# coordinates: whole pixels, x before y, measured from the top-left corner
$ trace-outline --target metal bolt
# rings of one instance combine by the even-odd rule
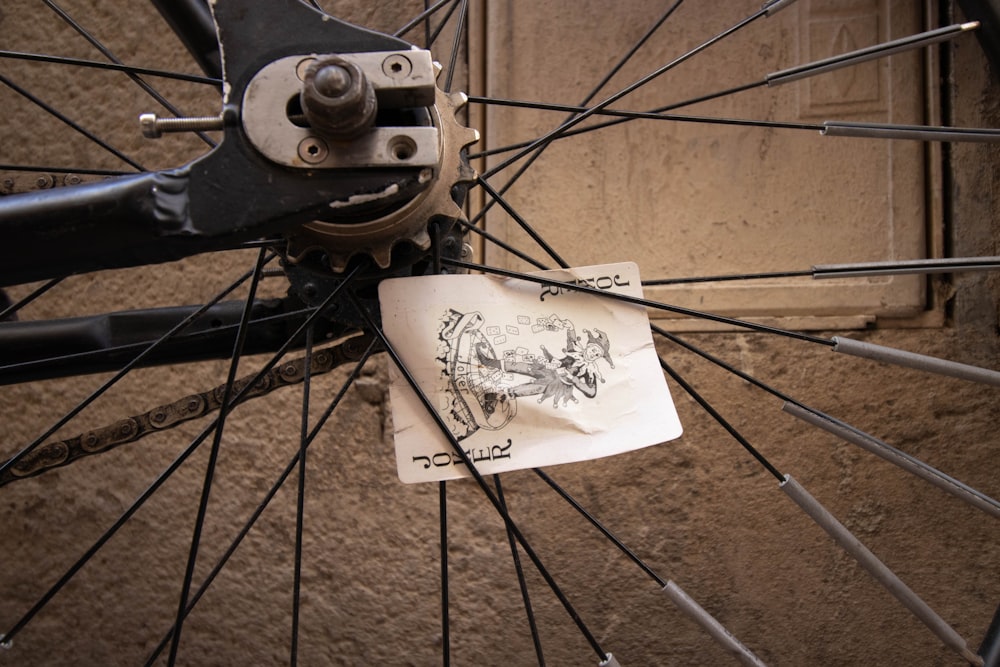
[[[383,61],[382,68],[383,72],[388,76],[395,79],[401,79],[409,76],[412,71],[412,64],[410,60],[401,54],[392,54]]]
[[[323,162],[328,156],[328,148],[325,142],[321,138],[310,136],[304,139],[299,143],[298,150],[299,157],[305,162],[309,164],[317,164]]]
[[[352,81],[351,74],[347,69],[335,64],[327,64],[316,70],[313,86],[318,92],[327,97],[332,98],[340,97],[351,88]]]
[[[160,138],[163,133],[191,131],[212,131],[224,129],[224,121],[222,116],[191,117],[183,118],[159,118],[153,113],[140,114],[139,120],[143,135],[148,138]]]
[[[309,126],[316,132],[326,137],[344,141],[356,139],[367,132],[373,126],[377,109],[377,102],[373,86],[360,66],[337,56],[329,56],[314,62],[307,68],[300,96],[302,109]]]

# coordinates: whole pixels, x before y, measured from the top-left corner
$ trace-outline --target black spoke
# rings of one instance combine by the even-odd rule
[[[580,103],[580,106],[587,105],[629,61],[678,8],[683,0],[676,0],[666,10],[632,46],[591,90]],[[541,155],[547,146],[546,144],[539,147],[510,177],[505,184],[498,189],[498,193],[502,195],[506,193]],[[494,198],[484,206],[482,210],[478,212],[473,222],[481,220],[498,199]],[[569,120],[573,118],[573,113],[566,119]]]
[[[164,484],[213,432],[218,421],[217,416],[194,439],[119,518],[98,539],[40,598],[12,627],[9,631],[3,634],[6,641],[11,641],[75,575],[156,492]],[[296,329],[251,380],[231,397],[230,404],[235,405],[271,370],[292,346],[298,338],[342,292],[361,271],[360,266],[348,272],[344,279],[314,311],[305,322]]]
[[[175,624],[175,629],[168,658],[168,665],[173,666],[176,662],[183,625],[184,615],[191,586],[209,500],[226,420],[228,416],[240,359],[242,355],[253,304],[266,256],[266,250],[262,248],[259,252],[239,328],[218,415],[215,428],[193,532]]]
[[[823,429],[884,459],[993,516],[1000,516],[1000,502],[973,488],[949,476],[918,459],[852,426],[802,402],[683,339],[659,326],[651,325],[653,331],[682,348],[704,359],[746,382],[783,401],[782,411]]]
[[[498,203],[533,240],[562,268],[567,268],[570,266],[527,221],[514,210],[506,201],[501,194],[496,191],[484,178],[480,177],[477,180],[477,184],[485,190],[494,201]]]
[[[447,487],[446,482],[442,480],[439,484],[439,523],[440,545],[439,551],[441,584],[440,588],[441,596],[442,657],[442,664],[446,667],[450,664],[451,643],[450,638],[449,570],[449,562],[448,553],[449,549],[447,507]]]
[[[694,318],[707,320],[751,330],[768,333],[831,347],[836,345],[835,341],[801,332],[783,329],[750,321],[718,315],[711,313],[613,292],[606,291],[587,285],[555,280],[540,276],[458,260],[444,259],[444,263],[461,268],[514,278],[552,287],[582,292],[606,298],[687,316]]]
[[[749,273],[642,280],[643,286],[661,286],[678,284],[735,281],[797,277],[810,277],[816,279],[863,277],[885,275],[904,275],[908,274],[923,275],[938,273],[953,273],[979,271],[992,271],[1000,269],[1000,257],[976,257],[972,258],[951,258],[816,265],[807,270]]]
[[[452,4],[442,18],[436,28],[427,35],[425,47],[427,48],[431,48],[437,40],[440,35],[449,22],[454,13],[465,0],[452,0]]]
[[[539,667],[544,667],[545,662],[539,633],[520,557],[516,539],[508,527],[506,532],[513,562],[515,569],[535,652]],[[495,473],[494,480],[498,499],[506,513],[507,506],[502,487],[500,475]]]
[[[309,430],[309,410],[314,327],[310,326],[306,331],[305,364],[302,391],[302,403],[299,453],[294,556],[292,618],[290,656],[290,665],[297,665],[301,592],[301,577],[305,500],[306,465]]]
[[[555,482],[550,476],[540,469],[536,468],[532,470],[575,510],[603,534],[606,539],[610,542],[635,564],[662,589],[668,582],[660,576],[631,549],[560,485]]]
[[[590,107],[507,99],[470,96],[469,101],[474,103],[572,113],[580,116],[589,115],[611,116],[629,120],[653,120],[677,122],[765,128],[822,132],[829,128],[829,124],[774,121],[734,118],[669,114],[655,111],[637,111]],[[500,169],[492,169],[483,175],[488,178]],[[597,125],[582,128],[586,130],[598,129]]]
[[[401,37],[418,25],[422,23],[427,24],[429,18],[443,6],[450,3],[457,4],[458,0],[437,0],[439,1],[427,8],[408,22],[392,35],[396,37]],[[425,47],[430,45],[425,44]]]
[[[529,154],[535,149],[545,145],[583,121],[650,82],[713,45],[721,41],[749,25],[754,21],[769,14],[766,7],[748,17],[652,72],[593,106],[587,108],[569,120],[532,142],[529,146],[485,172],[483,176],[487,178],[505,169]]]
[[[459,443],[399,356],[397,352],[380,328],[375,323],[354,294],[349,292],[348,297],[366,320],[369,327],[381,342],[387,353],[436,425],[448,441],[456,455],[460,458],[482,491],[535,566],[591,647],[603,662],[608,655],[602,649],[596,638],[587,627],[571,603],[525,538],[523,534],[503,507],[485,479],[477,470],[469,454],[464,451]]]
[[[550,268],[539,261],[486,231],[465,220],[459,219],[458,223],[468,231],[478,235],[509,253],[542,270],[546,270]]]
[[[223,569],[251,529],[296,467],[301,453],[301,447],[289,462],[233,540],[194,594],[190,598],[185,616],[190,613]],[[348,376],[329,405],[310,432],[305,446],[310,446],[330,418],[376,348],[374,338],[369,344],[352,371]],[[174,629],[172,625],[145,662],[146,667],[150,667],[166,647],[172,637]]]
[[[43,0],[58,16],[114,64],[119,65],[124,65],[105,45],[82,26],[52,0]],[[152,86],[136,73],[125,71],[128,77],[154,100],[177,117],[185,115],[173,105]],[[215,142],[202,132],[196,132],[197,136],[210,147],[215,147]]]
[[[0,59],[13,59],[94,69],[123,72],[136,75],[155,77],[209,85],[218,87],[222,85],[222,80],[201,75],[128,65],[118,62],[104,62],[54,55],[0,50]]]
[[[33,290],[32,292],[6,308],[0,314],[0,321],[6,320],[12,316],[17,314],[21,309],[60,283],[66,277],[61,277],[49,280]]]
[[[468,7],[468,0],[460,0],[458,21],[451,48],[446,77],[444,84],[443,91],[447,93],[451,92],[458,60],[465,25],[467,21]]]
[[[145,170],[141,165],[99,137],[36,96],[12,81],[4,75],[0,73],[0,82],[12,90],[57,119],[98,146],[135,169],[141,172]]]
[[[175,337],[194,321],[253,275],[252,270],[245,273],[206,303],[181,321],[156,340],[150,343],[136,346],[138,354],[130,362],[56,422],[28,445],[0,466],[0,478],[4,475],[13,465],[40,445],[114,385],[163,344]]]
[[[661,357],[659,361],[662,368],[690,396],[752,456],[759,463],[773,476],[780,482],[784,482],[785,476],[769,461],[692,386],[685,380]]]

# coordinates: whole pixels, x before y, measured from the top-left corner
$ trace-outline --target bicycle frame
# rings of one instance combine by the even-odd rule
[[[154,0],[154,4],[209,76],[222,76],[226,93],[222,103],[223,140],[209,153],[180,168],[110,178],[100,182],[9,196],[0,199],[0,230],[7,240],[0,250],[0,287],[91,271],[169,262],[200,253],[239,248],[247,241],[275,237],[328,214],[331,203],[361,199],[385,208],[409,200],[427,186],[416,167],[360,169],[295,169],[277,165],[262,156],[250,143],[241,124],[241,106],[249,81],[263,66],[285,56],[315,53],[345,53],[410,49],[406,42],[332,19],[296,0],[257,3],[249,0],[228,0],[213,4],[213,18],[203,0],[176,2]],[[192,312],[184,307],[67,321],[0,323],[0,347],[3,351],[0,381],[5,383],[113,369],[135,356],[132,349],[142,341],[154,341]],[[221,323],[215,327],[194,325],[197,336],[178,339],[145,363],[172,363],[228,356],[239,314],[230,304],[212,307],[199,321]],[[257,351],[274,350],[278,345],[270,327],[253,326],[252,345]],[[255,304],[255,312],[277,315],[300,311],[302,303],[294,298],[285,303]],[[113,318],[115,335],[100,338],[83,333],[106,327]],[[346,327],[327,322],[325,334],[341,334]],[[225,52],[225,73],[218,71],[220,41]],[[67,355],[67,350],[95,353],[82,359]]]

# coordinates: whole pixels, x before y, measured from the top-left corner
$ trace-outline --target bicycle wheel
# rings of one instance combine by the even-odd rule
[[[522,533],[523,588],[503,520],[474,482],[404,486],[395,477],[385,358],[354,367],[364,348],[350,350],[339,368],[295,387],[269,393],[227,413],[200,535],[191,540],[212,454],[211,414],[5,487],[2,633],[15,636],[0,658],[25,664],[132,664],[139,661],[201,663],[415,664],[454,663],[578,664],[612,652],[624,665],[723,662],[728,652],[659,593],[667,579],[678,582],[761,659],[772,664],[858,664],[886,658],[910,664],[963,663],[776,489],[778,481],[698,403],[704,401],[775,469],[794,474],[976,648],[999,600],[996,518],[781,411],[781,399],[657,334],[685,431],[683,439],[608,459],[556,467],[548,473],[635,553],[633,561],[531,470],[503,474],[503,490],[486,480]],[[776,152],[817,151],[801,129],[764,125],[738,137],[710,125],[721,144],[736,143],[759,172],[726,169],[717,145],[658,134],[650,118],[602,130],[645,161],[629,180],[609,167],[615,151],[589,133],[554,142],[502,199],[575,264],[622,260],[651,248],[671,265],[694,255],[698,274],[780,271],[784,266],[753,266],[698,239],[673,241],[654,226],[632,224],[659,211],[650,172],[707,161],[752,223],[734,246],[784,241],[795,231],[766,221],[814,214],[817,205],[794,197],[779,205],[756,190]],[[475,49],[517,55],[556,75],[557,91],[539,70],[537,84],[515,73],[508,86],[522,99],[577,104],[649,27],[670,14],[604,92],[581,106],[592,104],[758,11],[756,6],[729,7],[717,18],[685,4],[675,10],[636,1],[613,11],[623,32],[611,31],[587,9],[503,7],[445,3],[405,38],[420,46],[444,23],[433,49],[446,68],[437,86],[480,93],[460,123],[480,127],[490,143],[469,147],[473,153],[545,135],[571,108],[500,111],[491,82],[504,72],[480,73]],[[828,352],[828,345],[754,329],[682,335],[684,341],[776,386],[784,394],[870,432],[987,493],[1000,494],[990,465],[997,445],[995,388]],[[19,324],[97,313],[207,303],[263,256],[254,247],[141,267],[70,276],[18,312]],[[143,141],[134,118],[159,105],[122,75],[4,58],[4,78],[63,110],[147,170],[183,164],[220,139],[219,133]],[[949,281],[919,279],[920,303],[889,314],[911,318],[905,328],[877,321],[857,338],[995,369],[997,284],[963,274]],[[962,194],[995,188],[993,145],[957,143],[944,150],[898,140],[897,162],[919,159],[917,198],[948,213],[945,231],[919,237],[920,252],[991,256],[997,237],[993,201]],[[3,162],[13,164],[6,190],[32,190],[136,169],[7,87]],[[135,369],[49,439],[61,440],[141,414],[149,424],[156,408],[226,383],[226,359]],[[195,72],[179,41],[146,5],[66,7],[123,61]],[[3,389],[5,454],[17,453],[111,375],[114,359],[95,376],[44,378]],[[793,7],[697,54],[714,80],[708,92],[746,83],[720,74],[733,60],[761,59],[765,70],[793,66],[795,54],[766,52],[800,23]],[[959,42],[939,49],[942,71],[956,83],[943,98],[948,125],[983,127],[995,121],[989,108],[966,103],[989,86],[977,47]],[[16,23],[21,7],[7,3],[0,24],[8,49],[98,59],[93,47],[53,11],[45,22]],[[321,2],[332,15],[391,34],[426,9],[416,2],[404,8]],[[157,87],[189,117],[218,112],[215,84],[157,80]],[[470,187],[472,214],[483,208],[517,165],[498,171],[509,150],[474,163],[486,178]],[[289,476],[202,598],[198,588],[283,471]],[[303,406],[309,431],[332,400],[339,404],[308,454],[303,512],[296,509]],[[559,263],[492,209],[486,229],[548,267]],[[222,299],[279,299],[290,289],[286,273],[242,282]],[[802,264],[880,260],[848,229],[850,257],[824,253],[810,238]],[[820,163],[813,152],[813,187],[845,200],[852,177]],[[680,65],[658,80],[674,82],[669,95],[653,95],[649,108],[702,95]],[[470,235],[480,259],[509,270],[529,266],[493,241]],[[169,640],[194,541],[199,545],[183,606],[198,598],[175,647]],[[333,295],[342,312],[317,338],[368,326],[343,295]],[[433,249],[390,255],[390,271],[431,271]],[[697,208],[706,191],[671,176],[681,186],[665,195],[702,216],[731,216]],[[279,344],[251,339],[238,374],[255,372]],[[51,588],[121,516],[122,525],[58,591]],[[205,332],[236,325],[241,309],[198,323],[200,334],[186,343],[204,349]],[[810,302],[788,327],[839,326]],[[310,307],[333,289],[322,281],[312,296],[292,268],[291,291]],[[762,314],[724,300],[769,299],[767,291],[734,297],[718,288],[723,314]],[[128,508],[181,457],[185,459],[133,515]],[[922,20],[920,11],[900,2],[889,11],[890,22]],[[660,293],[655,298],[699,310],[684,291]],[[543,25],[555,48],[524,30],[518,19]],[[610,108],[645,108],[644,88]],[[447,586],[442,586],[441,523],[447,526]],[[9,287],[14,302],[45,282]],[[569,193],[589,214],[547,193]],[[739,115],[740,92],[722,98]],[[545,576],[533,568],[526,547],[545,565]],[[566,603],[550,592],[546,576],[554,580]],[[809,331],[808,338],[857,335]],[[623,213],[627,198],[648,203]],[[898,199],[865,190],[863,199]],[[575,63],[598,61],[597,73]],[[453,47],[455,30],[470,38]],[[767,87],[759,99],[781,99]],[[153,326],[153,310],[137,317]]]

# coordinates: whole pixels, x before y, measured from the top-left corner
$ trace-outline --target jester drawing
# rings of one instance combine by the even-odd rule
[[[446,412],[453,432],[460,441],[480,429],[500,430],[517,415],[517,398],[538,396],[537,403],[543,404],[550,400],[552,409],[579,403],[576,392],[589,399],[596,398],[599,384],[605,382],[599,361],[614,370],[608,336],[598,329],[582,330],[587,339],[579,337],[573,323],[554,314],[533,321],[524,316],[518,317],[516,324],[503,327],[487,326],[480,312],[463,313],[450,309],[442,320],[438,358],[448,385],[449,406]],[[565,331],[565,346],[557,356],[543,344],[537,344],[538,354],[522,346],[505,349],[498,357],[495,346],[502,345],[528,327],[536,337],[551,336],[552,332]]]

